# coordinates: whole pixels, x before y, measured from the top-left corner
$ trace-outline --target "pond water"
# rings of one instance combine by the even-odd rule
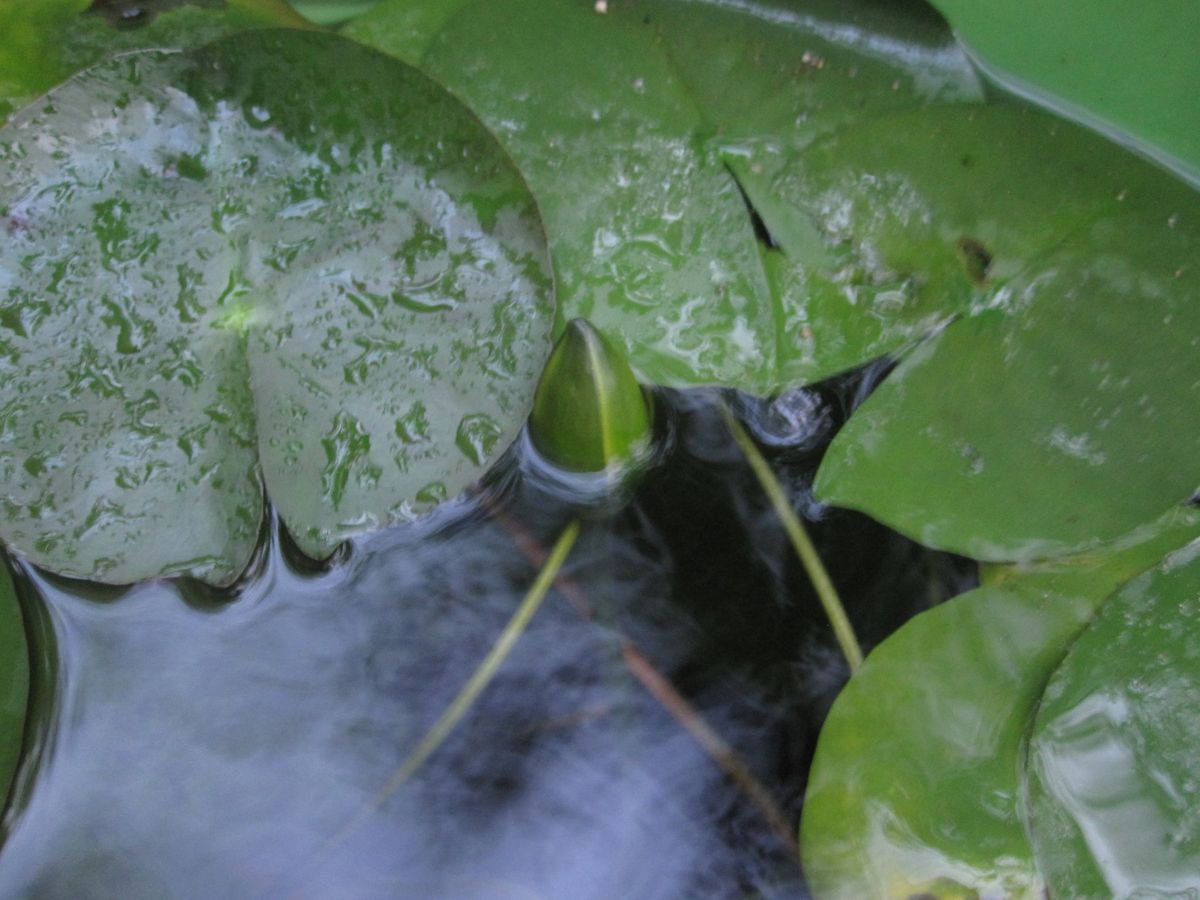
[[[442,747],[404,785],[385,790],[395,771],[487,653],[536,575],[534,542],[547,547],[580,508],[569,494],[539,478],[520,444],[475,492],[420,521],[357,539],[325,565],[306,560],[272,521],[249,573],[227,592],[175,579],[118,589],[62,580],[14,563],[33,642],[36,669],[33,723],[9,814],[0,895],[44,898],[381,897],[793,897],[805,894],[788,829],[794,830],[817,729],[847,672],[818,603],[745,461],[721,423],[714,391],[657,393],[660,456],[622,496],[584,510],[584,528],[561,578],[491,684]],[[728,394],[764,445],[810,527],[865,646],[872,646],[914,613],[973,584],[973,564],[920,547],[856,514],[821,509],[807,489],[831,435],[882,372],[879,367],[766,403]],[[694,736],[706,726],[737,759],[723,765]]]
[[[7,556],[26,621],[34,673],[23,757],[1,824],[0,898],[464,898],[806,898],[795,836],[818,733],[849,673],[817,596],[719,410],[731,404],[765,452],[830,571],[865,651],[920,612],[979,583],[974,562],[919,546],[862,515],[817,504],[810,486],[829,441],[892,366],[887,361],[768,401],[727,390],[655,391],[657,447],[638,475],[611,495],[545,468],[524,435],[479,485],[420,520],[353,539],[325,563],[306,558],[269,508],[252,564],[232,588],[218,590],[184,577],[119,588],[61,578]],[[1005,481],[1005,430],[1035,432],[1025,399],[1052,383],[1071,403],[1049,409],[1041,447],[1071,475],[1055,485],[1014,463],[1006,481],[1037,493],[996,493],[997,507],[1026,520],[1091,496],[1070,478],[1122,484],[1119,498],[1097,490],[1095,509],[1119,508],[1159,480],[1149,455],[1121,469],[1122,442],[1102,433],[1127,403],[1136,447],[1194,399],[1157,372],[1191,372],[1172,310],[1143,335],[1140,307],[1120,296],[1112,318],[1045,306],[1028,318],[1000,292],[962,314],[979,340],[943,384],[968,389],[996,453],[964,441],[920,491],[937,484],[974,516],[983,504],[950,471]],[[794,125],[835,128],[848,102],[894,128],[893,95],[963,100],[1014,110],[1047,98],[1022,81],[988,69],[982,96],[942,20],[920,0],[818,4],[830,21],[762,3],[712,2],[721,15],[828,41],[830,58],[806,49],[795,69],[802,84],[824,70],[832,97],[806,105]],[[1098,758],[1116,759],[1126,707],[1090,698],[1038,746],[1056,780],[1041,789],[1090,828],[1113,883],[1136,887],[1142,870],[1184,868],[1164,849],[1147,799],[1170,781],[1152,758],[1144,780],[1096,777]],[[410,778],[397,775],[499,638],[559,534],[578,517],[583,528],[559,579],[495,676],[455,729]],[[1152,205],[1125,248],[1098,227],[1095,245],[1110,254],[1044,257],[1088,278],[1088,291],[1147,275],[1142,299],[1183,276],[1169,232],[1186,217]],[[631,24],[674,47],[713,117],[738,122],[742,96],[785,118],[792,100],[769,80],[738,87],[742,56],[690,51],[686,30],[645,18]],[[1011,201],[1043,191],[1073,210],[1071,156],[1061,158],[1056,178],[1005,183],[987,197],[1000,234],[1057,233],[1060,209]],[[916,723],[907,760],[937,760],[950,732],[960,750],[998,718],[944,704],[952,721],[939,731],[906,706],[896,722]],[[795,221],[770,207],[750,165],[737,171],[759,243],[752,258],[781,261],[781,237]],[[660,254],[706,260],[691,245],[647,242],[634,226],[613,272],[631,282]],[[973,228],[952,239],[975,289],[985,282],[996,246]],[[1096,318],[1098,336],[1129,335],[1122,352],[1134,361],[1160,356],[1179,365],[1133,369],[1147,388],[1109,373],[1116,356],[1081,323]],[[719,135],[727,166],[752,158],[764,136],[751,116],[749,132]],[[536,136],[523,151],[552,186],[560,149]],[[932,824],[951,847],[974,827],[946,804]],[[1153,156],[1152,150],[1063,104],[1049,110]],[[1161,238],[1169,276],[1121,266]],[[887,330],[909,296],[898,288],[862,318]],[[1013,558],[995,544],[967,546],[911,527],[932,542],[990,559]],[[985,795],[986,812],[1011,825],[1017,789]],[[569,197],[629,187],[621,160],[617,179],[570,183]],[[973,150],[930,169],[937,180],[987,161]],[[880,81],[882,99],[847,89],[894,65],[905,79]],[[871,141],[861,122],[842,146],[862,153],[906,135]],[[1023,662],[999,628],[993,669]],[[1012,625],[1012,646],[1034,644],[1043,619]],[[1191,823],[1186,785],[1162,821]],[[928,432],[894,395],[894,420]],[[467,15],[456,23],[469,38],[492,27]],[[662,205],[639,198],[635,213],[657,223]],[[1028,832],[1069,861],[1035,817]],[[929,159],[897,150],[916,178]],[[487,101],[503,112],[515,93],[506,86]],[[617,22],[617,3],[580,4]],[[1113,814],[1114,783],[1135,815]],[[444,69],[463,64],[443,34]],[[985,149],[1002,157],[1021,148],[1017,138]],[[965,666],[929,666],[959,684]],[[980,643],[944,641],[966,660]],[[655,98],[639,70],[628,90]],[[1082,530],[1099,528],[1095,515],[1073,510]],[[1062,409],[1080,413],[1087,428],[1063,425]],[[503,117],[505,139],[520,147],[519,128]],[[1072,229],[1093,221],[1081,212],[1060,217]],[[1130,750],[1114,768],[1133,773],[1139,761]],[[902,766],[890,781],[915,796]]]

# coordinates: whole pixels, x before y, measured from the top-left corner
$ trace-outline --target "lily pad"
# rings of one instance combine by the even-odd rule
[[[282,0],[33,0],[0,0],[0,125],[11,112],[82,69],[114,53],[143,48],[188,48],[200,46],[228,33],[257,27],[310,27]]]
[[[938,100],[979,98],[978,82],[942,24],[922,13],[857,16],[823,3],[811,14],[776,5],[736,11],[712,3],[580,3],[567,0],[461,0],[457,2],[385,2],[351,24],[346,33],[427,69],[460,96],[492,127],[526,174],[546,218],[562,308],[570,317],[586,317],[623,347],[642,380],[672,385],[724,384],[766,394],[818,371],[803,354],[802,322],[790,321],[764,265],[743,195],[729,168],[737,169],[746,193],[771,230],[792,251],[805,238],[814,252],[822,251],[811,225],[771,203],[764,167],[784,158],[779,148],[801,146],[820,133],[877,111]],[[853,311],[834,326],[841,332],[858,328]]]
[[[750,8],[720,4],[654,0],[648,3],[614,4],[615,12],[637,18],[656,32],[670,58],[682,74],[704,118],[708,145],[720,153],[776,246],[763,251],[762,259],[777,317],[778,386],[815,382],[901,346],[929,328],[928,310],[900,308],[886,297],[878,304],[848,304],[840,291],[832,304],[813,285],[834,279],[842,266],[818,227],[818,217],[797,203],[790,180],[810,167],[803,152],[813,141],[840,128],[898,110],[932,104],[980,102],[984,91],[974,69],[939,17],[928,7],[867,6],[814,0],[802,4],[770,2]]]
[[[947,17],[972,54],[1003,86],[1115,135],[1200,185],[1200,92],[1200,56],[1196,52],[1195,35],[1200,34],[1200,7],[1188,0],[1167,0],[1149,5],[1107,0],[1083,8],[1067,3],[1047,3],[1040,0],[997,0],[984,4],[970,0],[931,0]]]
[[[474,116],[427,77],[392,59],[334,36],[296,31],[249,32],[188,53],[140,52],[117,58],[80,74],[0,130],[0,221],[8,236],[0,249],[0,359],[6,383],[0,414],[0,536],[33,561],[58,572],[118,583],[185,571],[222,584],[240,572],[257,539],[265,490],[305,552],[323,556],[345,536],[431,506],[473,481],[516,435],[530,408],[536,377],[548,352],[553,309],[544,237],[532,198],[511,162]]]
[[[1200,681],[1200,541],[1170,554],[1158,568],[1124,587],[1107,605],[1075,644],[1048,684],[1030,737],[1028,770],[1032,834],[1037,857],[1053,896],[1096,897],[1184,897],[1200,891],[1200,718],[1196,715]]]
[[[813,165],[796,185],[825,216],[823,229],[842,236],[844,251],[878,304],[881,290],[896,290],[902,302],[926,306],[932,321],[956,308],[962,317],[904,361],[835,439],[817,478],[816,491],[825,502],[856,508],[929,545],[986,560],[1027,559],[1067,553],[1119,536],[1189,497],[1200,483],[1200,270],[1193,264],[1200,247],[1200,199],[1168,174],[1074,126],[1008,107],[947,108],[890,117],[846,130],[805,155]]]
[[[0,796],[8,796],[21,756],[30,686],[29,656],[23,616],[13,583],[6,566],[0,563]]]
[[[775,317],[758,259],[754,233],[736,185],[718,159],[705,156],[693,140],[701,119],[684,83],[649,35],[571,0],[492,0],[465,8],[440,31],[423,57],[422,66],[446,83],[490,124],[521,166],[545,216],[560,301],[567,316],[588,318],[601,332],[621,340],[642,379],[666,384],[709,383],[745,384],[766,391],[774,385],[774,353],[763,354],[757,336],[771,336]]]
[[[982,86],[970,62],[933,8],[918,5],[848,4],[834,0],[807,0],[803,3],[769,0],[754,5],[672,0],[639,0],[610,3],[609,14],[636,22],[655,34],[691,91],[716,144],[729,149],[731,158],[752,160],[766,166],[837,128],[906,106],[982,100]]]
[[[1122,209],[1122,198],[1138,195],[1155,172],[1150,166],[1075,126],[1028,108],[953,105],[878,117],[809,146],[776,172],[763,191],[801,227],[784,229],[780,234],[797,234],[771,269],[790,332],[801,337],[788,371],[794,380],[824,376],[906,347],[958,314],[1005,302],[1007,286],[1038,258],[1099,216]]]
[[[812,221],[777,193],[772,182],[786,169],[804,162],[795,154],[820,136],[880,114],[928,104],[982,101],[984,90],[972,64],[932,8],[914,4],[903,6],[848,4],[834,0],[809,0],[802,4],[773,0],[752,6],[670,0],[612,3],[609,14],[637,21],[654,34],[688,86],[704,120],[706,144],[720,152],[773,239],[791,261],[805,265],[831,264]],[[789,340],[802,327],[789,321]],[[784,305],[802,300],[795,296],[782,298]]]
[[[1103,552],[1009,575],[917,616],[872,652],[836,702],[822,730],[804,808],[801,837],[806,874],[817,897],[1024,897],[1043,897],[1043,879],[1028,836],[1020,800],[1024,742],[1046,682],[1073,640],[1112,591],[1200,532],[1200,512],[1180,509]],[[1089,893],[1064,889],[1063,897]]]

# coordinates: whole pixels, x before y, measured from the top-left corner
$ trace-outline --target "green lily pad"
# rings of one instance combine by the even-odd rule
[[[553,310],[548,262],[540,221],[524,182],[489,133],[447,92],[410,67],[340,38],[311,31],[249,32],[188,53],[135,52],[87,70],[14,119],[0,134],[0,359],[7,383],[0,412],[0,537],[36,563],[67,574],[121,583],[184,570],[221,584],[239,573],[257,540],[265,490],[305,552],[322,556],[347,535],[427,508],[471,483],[516,435],[530,408],[536,377],[548,352]]]
[[[1200,511],[1180,509],[1100,553],[1010,575],[991,586],[978,588],[916,617],[874,650],[837,700],[820,736],[803,814],[801,838],[806,875],[817,897],[1042,897],[1043,880],[1026,831],[1020,797],[1024,741],[1046,682],[1068,647],[1102,603],[1121,584],[1200,532]]]
[[[762,260],[776,312],[778,386],[817,381],[899,347],[930,327],[928,310],[899,308],[886,297],[875,306],[848,304],[840,292],[832,303],[814,297],[814,284],[825,283],[842,267],[818,226],[818,216],[795,201],[794,173],[808,171],[804,148],[823,135],[882,114],[929,104],[979,102],[984,93],[973,67],[937,15],[926,7],[867,6],[814,0],[803,4],[768,2],[750,9],[719,4],[657,0],[612,6],[654,30],[673,63],[683,75],[705,121],[709,145],[720,153],[778,248],[763,251]]]
[[[228,33],[253,28],[286,26],[307,28],[307,23],[281,0],[33,0],[0,0],[0,125],[8,114],[77,72],[114,53],[136,49],[200,46]]]
[[[1200,34],[1200,7],[1189,0],[1162,0],[1153,4],[1130,4],[1115,0],[1100,0],[1083,7],[1068,3],[1047,3],[1042,0],[994,0],[983,5],[975,0],[933,0],[975,56],[1002,85],[1119,137],[1200,185],[1200,92],[1200,54],[1196,53],[1195,35]]]
[[[751,159],[770,168],[772,160],[840,127],[910,105],[982,100],[982,88],[973,67],[937,14],[925,6],[848,4],[834,0],[810,0],[800,3],[772,0],[755,5],[671,0],[611,2],[608,14],[640,23],[655,34],[688,86],[716,143],[730,150],[732,159]]]
[[[790,321],[768,275],[733,168],[771,231],[793,252],[804,239],[821,260],[819,238],[803,219],[771,203],[765,166],[824,131],[877,111],[944,99],[978,99],[980,86],[943,26],[925,13],[858,15],[823,4],[810,14],[779,6],[734,11],[711,3],[580,3],[567,0],[384,3],[350,25],[347,34],[424,67],[466,100],[494,130],[525,172],[547,220],[562,310],[570,317],[585,317],[622,346],[642,380],[673,385],[726,384],[765,394],[817,371],[803,356],[802,322]],[[854,331],[853,312],[836,326]]]
[[[807,177],[797,181],[816,208],[828,210],[825,230],[843,235],[843,248],[878,302],[880,289],[895,290],[935,318],[957,309],[963,317],[906,359],[833,441],[815,488],[823,501],[863,511],[926,544],[986,560],[1025,559],[1068,553],[1123,534],[1190,496],[1200,484],[1200,269],[1193,264],[1200,247],[1200,198],[1158,169],[1076,127],[1005,107],[947,108],[897,116],[847,130],[805,156],[814,162]],[[886,151],[872,145],[894,134]]]
[[[787,372],[793,380],[813,380],[904,348],[958,314],[1004,302],[1006,286],[1036,259],[1103,214],[1115,211],[1144,188],[1154,169],[1082,129],[1027,108],[956,105],[878,117],[812,145],[780,167],[763,191],[801,226],[780,232],[797,234],[771,268],[789,330],[800,338]]]
[[[0,564],[0,797],[7,797],[21,756],[30,686],[29,655],[23,616],[13,583],[5,565]]]
[[[1154,570],[1119,591],[1075,644],[1047,685],[1030,737],[1028,769],[1032,835],[1038,861],[1054,897],[1184,897],[1200,891],[1200,717],[1196,716],[1200,681],[1200,541],[1171,554]]]
[[[776,192],[773,183],[781,171],[797,163],[796,153],[824,134],[883,113],[926,104],[982,101],[984,91],[973,66],[935,12],[929,7],[849,4],[835,0],[809,0],[802,4],[773,0],[752,6],[673,0],[642,0],[611,3],[610,14],[637,21],[653,32],[687,84],[704,120],[707,143],[719,152],[786,257],[805,266],[831,264],[812,221]],[[784,363],[799,364],[807,377],[810,364],[785,354]],[[789,340],[796,341],[799,326],[788,328]]]
[[[667,384],[710,383],[746,384],[765,391],[774,386],[774,354],[761,352],[760,336],[773,334],[774,310],[758,261],[753,229],[736,185],[718,159],[705,156],[693,140],[701,119],[684,83],[648,34],[570,0],[492,0],[465,8],[438,33],[423,57],[422,66],[446,83],[490,124],[522,168],[545,216],[560,301],[565,315],[588,318],[601,332],[620,340],[642,379]]]

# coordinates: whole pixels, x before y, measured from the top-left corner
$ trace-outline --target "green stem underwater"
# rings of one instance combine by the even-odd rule
[[[490,651],[439,718],[376,794],[371,803],[321,846],[307,862],[311,866],[325,860],[381,808],[388,798],[404,785],[437,750],[482,694],[525,630],[557,577],[579,534],[580,522],[576,518],[566,526],[550,552],[532,585]],[[287,894],[293,898],[305,896],[297,892]]]
[[[753,441],[726,405],[721,403],[721,411],[724,419],[781,522],[816,591],[852,674],[857,672],[863,661],[862,651],[839,596],[805,528],[789,504],[782,486]]]
[[[535,581],[492,648],[468,681],[421,741],[413,750],[376,797],[374,805],[378,809],[385,800],[409,779],[440,746],[452,730],[470,709],[490,682],[525,630],[554,582],[580,531],[580,523],[577,519],[568,524],[556,542]]]

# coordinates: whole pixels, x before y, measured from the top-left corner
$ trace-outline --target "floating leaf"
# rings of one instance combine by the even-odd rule
[[[1048,676],[1103,600],[1121,584],[1200,532],[1200,513],[1182,508],[1106,552],[1008,576],[991,586],[976,589],[916,617],[876,648],[836,701],[820,737],[802,819],[802,850],[808,879],[818,898],[902,897],[1042,897],[1042,879],[1025,829],[1020,802],[1023,742]]]
[[[528,411],[547,345],[553,310],[544,240],[531,196],[506,156],[468,111],[417,71],[343,39],[316,33],[278,31],[244,34],[187,54],[144,52],[118,57],[78,76],[0,131],[0,217],[8,237],[0,249],[0,352],[7,385],[0,413],[0,467],[5,541],[40,565],[74,575],[120,583],[186,570],[220,583],[238,574],[255,542],[262,513],[262,484],[305,552],[324,555],[346,535],[418,510],[465,487],[513,439]]]
[[[970,63],[936,14],[924,6],[863,8],[816,0],[803,4],[767,3],[748,15],[744,7],[659,0],[615,7],[650,22],[688,84],[713,135],[709,143],[720,152],[777,248],[764,250],[762,260],[776,311],[780,385],[814,382],[899,347],[929,327],[928,310],[899,308],[893,295],[848,304],[845,294],[857,288],[841,283],[832,303],[813,296],[813,282],[828,282],[841,269],[810,211],[793,202],[790,174],[808,169],[802,150],[822,135],[874,116],[921,104],[980,101],[983,90]]]
[[[1121,142],[1135,141],[1141,149],[1200,184],[1200,92],[1200,60],[1193,37],[1200,33],[1200,7],[1188,0],[1174,0],[1148,5],[1109,1],[1081,8],[1067,3],[1046,3],[1041,0],[997,0],[984,4],[970,0],[932,0],[981,62],[1005,85],[1017,92],[1118,135]]]
[[[1032,840],[1052,896],[1093,897],[1193,896],[1200,888],[1200,717],[1196,716],[1200,687],[1200,543],[1193,543],[1168,556],[1159,567],[1120,590],[1076,643],[1047,685],[1030,737],[1028,770]]]
[[[279,26],[306,27],[306,23],[281,0],[39,0],[0,0],[0,124],[11,112],[77,72],[116,52],[148,48],[196,47],[229,33],[246,29]]]
[[[1193,264],[1200,246],[1200,200],[1168,175],[1083,130],[1032,112],[1001,107],[947,108],[890,117],[846,130],[804,156],[813,166],[798,183],[838,233],[876,298],[887,276],[914,304],[960,310],[965,316],[904,361],[835,439],[817,479],[816,490],[825,502],[856,508],[929,545],[987,560],[1018,559],[1060,554],[1120,535],[1189,497],[1200,482],[1200,269]]]
[[[836,0],[809,0],[805,3],[767,2],[754,7],[666,0],[613,4],[612,13],[639,21],[654,32],[689,87],[705,123],[708,143],[720,152],[773,239],[792,260],[806,265],[831,263],[812,220],[779,195],[771,182],[784,170],[797,164],[796,152],[826,133],[880,114],[929,103],[979,102],[984,94],[974,69],[941,20],[929,7],[852,6]],[[785,295],[785,306],[803,298]],[[798,329],[790,322],[789,337]]]
[[[665,383],[746,383],[768,390],[774,379],[772,354],[762,355],[751,335],[771,334],[774,318],[750,223],[736,185],[718,160],[705,157],[692,139],[701,121],[685,85],[649,35],[569,0],[492,0],[466,8],[444,26],[424,55],[422,65],[468,102],[504,141],[525,174],[545,216],[555,268],[557,293],[568,315],[588,318],[602,333],[621,338],[642,378]]]
[[[30,686],[29,655],[23,617],[14,586],[6,566],[0,563],[0,795],[7,797],[21,756]]]
[[[643,380],[673,385],[727,384],[766,394],[814,368],[796,368],[804,322],[789,321],[767,275],[743,197],[727,166],[746,162],[745,191],[790,247],[804,224],[773,208],[750,161],[774,157],[777,146],[797,146],[861,114],[944,98],[978,98],[978,84],[944,28],[930,22],[927,14],[881,14],[867,22],[829,6],[811,17],[777,6],[735,11],[710,3],[608,3],[596,6],[563,0],[384,3],[353,23],[346,33],[424,67],[466,100],[494,130],[523,169],[546,217],[561,303],[567,315],[585,317],[622,346]],[[816,61],[821,53],[831,62],[822,70]],[[857,328],[848,318],[837,327]]]
[[[847,4],[838,0],[809,0],[802,4],[772,0],[755,5],[671,0],[641,0],[610,3],[610,15],[640,24],[655,35],[689,87],[716,144],[729,150],[731,159],[758,163],[771,173],[773,162],[842,126],[901,108],[920,104],[981,100],[982,87],[971,65],[938,15],[930,7]]]
[[[804,237],[796,226],[781,233],[796,235],[768,265],[791,329],[801,335],[793,378],[827,375],[909,345],[954,314],[987,304],[996,289],[1100,211],[1117,206],[1116,196],[1142,166],[1077,129],[1028,109],[953,106],[878,118],[810,146],[780,168],[763,191],[817,237]]]

